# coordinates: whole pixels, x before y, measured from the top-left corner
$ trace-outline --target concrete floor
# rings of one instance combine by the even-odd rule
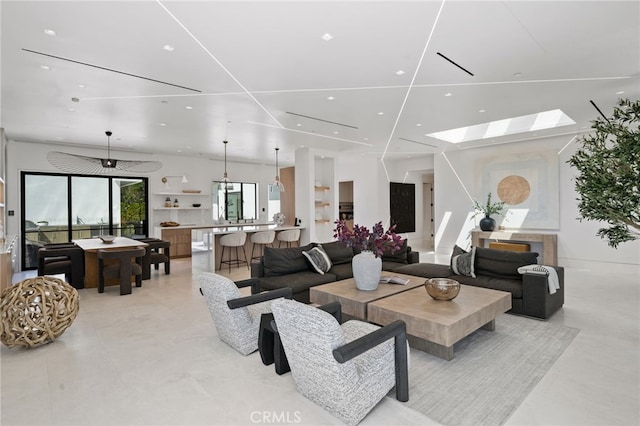
[[[258,353],[244,357],[219,341],[197,283],[197,273],[211,270],[210,252],[200,251],[191,259],[172,259],[171,276],[164,275],[162,267],[130,295],[120,297],[118,288],[110,287],[101,295],[94,289],[80,289],[80,312],[73,325],[54,343],[30,350],[1,348],[1,425],[232,425],[270,424],[337,425],[342,423],[321,408],[297,393],[290,374],[279,376],[262,364]],[[640,421],[640,331],[639,272],[636,266],[607,264],[565,266],[566,305],[549,321],[581,329],[578,336],[509,420],[507,425],[638,425]],[[391,398],[386,398],[363,420],[362,425],[427,425],[436,423]],[[436,258],[433,253],[421,252],[421,261],[447,262],[448,258]],[[247,278],[248,270],[242,267],[230,273],[231,279]]]

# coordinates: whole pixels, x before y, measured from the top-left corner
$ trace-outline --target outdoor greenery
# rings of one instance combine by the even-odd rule
[[[579,195],[577,199],[581,219],[605,222],[609,225],[599,229],[597,233],[602,239],[607,239],[610,246],[616,248],[620,243],[640,239],[640,101],[632,101],[620,99],[609,119],[598,118],[592,122],[592,127],[595,131],[583,136],[579,141],[581,146],[567,162],[578,170],[579,174],[575,178],[575,188]]]
[[[132,228],[127,233],[131,234],[135,233],[133,227],[142,223],[145,217],[145,195],[144,191],[145,187],[142,182],[138,182],[138,183],[122,186],[120,191],[121,223],[123,227],[128,226]]]

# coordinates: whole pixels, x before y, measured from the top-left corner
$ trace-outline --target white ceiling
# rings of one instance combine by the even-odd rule
[[[479,143],[500,143],[585,131],[599,114],[588,101],[592,100],[608,115],[619,97],[640,99],[640,1],[355,1],[351,2],[233,1],[1,1],[2,26],[2,113],[0,123],[10,139],[106,147],[105,129],[113,131],[112,148],[219,159],[226,138],[230,160],[273,163],[275,146],[279,146],[281,165],[291,164],[298,146],[388,158],[419,157],[446,150],[470,147],[479,142],[451,144],[424,135],[454,128],[559,109],[577,122],[572,126],[484,140]],[[473,77],[437,55],[438,51],[471,72]],[[327,42],[321,37],[327,32],[334,37]],[[163,49],[164,44],[174,46],[172,53]],[[45,34],[44,29],[55,30],[55,36]]]

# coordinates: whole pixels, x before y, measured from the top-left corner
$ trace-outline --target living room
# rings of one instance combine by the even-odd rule
[[[277,53],[289,61],[271,64],[246,93],[230,82],[223,95],[211,95],[219,89],[204,84],[206,94],[190,94],[130,86],[115,78],[92,75],[85,89],[52,74],[73,75],[69,63],[58,58],[41,82],[33,73],[23,79],[5,64],[13,60],[39,68],[41,55],[19,51],[29,49],[102,65],[115,59],[100,49],[91,59],[63,53],[50,36],[42,34],[47,15],[57,15],[55,6],[23,21],[2,2],[3,52],[16,27],[37,24],[38,38],[13,38],[11,53],[3,53],[3,126],[2,174],[6,183],[5,212],[4,233],[19,235],[22,230],[21,171],[64,174],[46,159],[51,150],[98,158],[106,156],[105,130],[112,129],[113,158],[162,162],[161,170],[131,175],[149,178],[149,195],[166,191],[162,176],[188,176],[189,184],[171,180],[172,191],[195,188],[208,193],[226,170],[232,180],[257,183],[261,190],[258,212],[268,208],[267,189],[274,179],[273,148],[280,143],[281,167],[295,167],[295,185],[284,189],[297,195],[295,217],[302,218],[302,242],[330,240],[334,223],[316,225],[313,205],[314,163],[318,158],[332,162],[334,171],[324,184],[336,189],[342,181],[353,181],[354,223],[370,226],[389,217],[389,181],[416,184],[415,231],[403,235],[424,261],[447,264],[454,245],[468,246],[478,218],[472,219],[474,200],[484,201],[497,171],[527,173],[534,197],[526,216],[514,210],[499,219],[499,227],[557,234],[558,263],[566,269],[566,303],[546,324],[580,330],[571,343],[516,407],[504,424],[637,424],[639,420],[639,295],[640,244],[637,240],[612,248],[595,234],[602,223],[579,220],[573,168],[567,163],[592,120],[601,115],[588,101],[593,98],[607,116],[619,97],[640,98],[638,79],[638,9],[629,2],[616,2],[609,13],[585,13],[582,31],[592,42],[570,60],[559,60],[563,48],[582,46],[578,37],[560,39],[545,73],[483,81],[474,87],[462,71],[449,67],[430,47],[428,65],[438,71],[434,82],[412,86],[413,68],[405,68],[404,78],[395,63],[386,72],[401,83],[386,79],[369,93],[363,89],[374,85],[363,70],[386,62],[359,52],[347,64],[363,61],[346,83],[332,78],[299,81],[309,70],[296,68],[296,85],[285,86],[292,50]],[[296,392],[291,376],[276,376],[272,368],[263,366],[257,353],[244,358],[219,341],[199,290],[198,273],[213,270],[209,258],[196,255],[173,262],[171,275],[157,274],[127,298],[81,289],[80,314],[74,325],[54,343],[31,351],[2,350],[2,424],[239,424],[272,423],[340,424],[338,420]],[[451,145],[423,134],[455,127],[452,123],[476,124],[486,114],[497,120],[551,109],[555,98],[564,101],[571,93],[570,115],[577,121],[576,126],[499,136],[483,143],[465,142]],[[474,13],[459,2],[424,2],[430,14],[417,14],[404,24],[413,5],[371,7],[360,22],[351,13],[342,26],[385,26],[418,28],[419,21],[430,22],[407,34],[415,67],[441,5],[443,32],[435,31],[437,39],[463,40],[450,22]],[[210,95],[235,103],[231,94],[251,100],[249,93],[274,112],[286,130],[266,126],[267,113],[251,124],[242,111],[228,124],[224,113],[209,111],[174,125],[169,137],[158,134],[160,113],[144,118],[139,110],[155,111],[179,103],[181,111]],[[255,23],[258,27],[284,28],[283,5],[264,2],[248,12],[227,2],[208,2],[198,29],[216,27],[214,39],[228,30],[230,40],[241,40],[244,14],[267,14],[275,24]],[[489,12],[521,16],[531,9],[530,19],[555,28],[570,20],[580,21],[580,10],[601,5],[522,4],[486,2]],[[362,131],[356,141],[376,146],[359,146],[348,128],[323,128],[319,137],[285,111],[302,112],[319,85],[323,103],[339,102],[342,95],[355,94],[358,100],[344,107],[312,106],[316,116],[342,123],[357,122]],[[386,397],[361,424],[436,424],[434,417]],[[127,22],[127,1],[118,9],[81,3],[67,15],[87,18],[79,26],[95,22],[87,17],[105,15],[105,26],[124,33],[117,15]],[[543,40],[528,40],[523,55],[490,57],[472,62],[482,75],[487,63],[514,64],[508,69],[526,66],[522,59],[554,44],[554,33]],[[434,250],[424,245],[431,232],[424,220],[423,182],[433,184]],[[312,3],[308,12],[329,16],[362,10],[353,4],[325,12],[321,3]],[[157,227],[165,212],[153,210],[162,200],[150,195],[149,224]],[[477,100],[489,98],[494,104],[506,103],[498,112],[477,113]],[[608,50],[608,35],[618,24],[623,28],[615,36],[629,47]],[[29,102],[13,103],[14,92],[39,91]],[[532,92],[544,93],[538,110],[523,102]],[[167,69],[199,54],[192,45],[186,55],[168,61]],[[113,69],[127,70],[126,62],[137,63],[130,49]],[[394,125],[411,129],[411,142],[399,140]],[[276,103],[264,92],[288,87]],[[477,24],[470,33],[490,32],[491,25]],[[247,278],[248,269],[233,271],[233,279]],[[333,42],[322,39],[323,28],[316,53]],[[223,139],[228,139],[228,161],[222,155]],[[240,83],[249,79],[250,70],[237,74]],[[144,139],[140,127],[151,127],[155,129]],[[47,97],[43,93],[60,86],[59,94]],[[604,41],[587,31],[590,22]],[[37,395],[38,404],[31,404],[24,395]],[[508,38],[498,30],[489,39]],[[239,49],[241,45],[230,43],[220,49]],[[205,130],[188,137],[190,127]],[[259,45],[252,57],[260,64]],[[380,130],[363,139],[364,130]],[[166,15],[162,25],[176,25]],[[356,108],[362,115],[350,122]],[[332,207],[337,218],[337,193]],[[76,117],[68,130],[68,115]],[[160,1],[155,8],[172,7]],[[67,37],[60,27],[57,38]],[[29,89],[29,80],[40,87]],[[382,35],[376,44],[386,45]]]

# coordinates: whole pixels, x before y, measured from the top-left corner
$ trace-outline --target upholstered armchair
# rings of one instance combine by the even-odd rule
[[[404,402],[408,401],[408,351],[405,322],[397,321],[381,328],[372,324],[356,320],[348,321],[341,325],[330,313],[293,300],[279,300],[273,302],[272,307],[275,323],[298,391],[330,412],[348,425],[358,424],[392,388],[396,385],[396,398]]]
[[[218,333],[220,339],[240,353],[246,355],[255,352],[258,348],[258,339],[262,313],[271,313],[271,301],[278,298],[292,298],[292,292],[290,288],[284,288],[268,292],[260,293],[257,284],[257,280],[245,280],[237,284],[229,279],[214,273],[205,272],[199,276],[200,292],[206,297],[208,308]],[[252,286],[252,295],[243,297],[238,287]]]

